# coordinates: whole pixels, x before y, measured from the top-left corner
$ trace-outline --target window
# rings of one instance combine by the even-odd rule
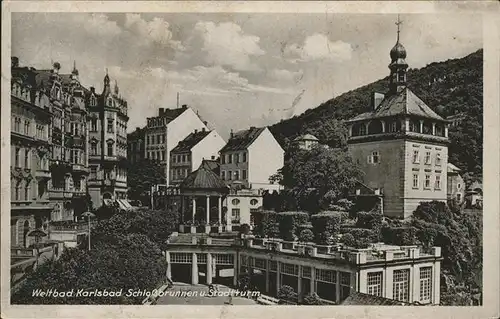
[[[161,135],[157,135],[157,144],[161,144]]]
[[[441,154],[439,153],[436,154],[435,164],[436,166],[440,166],[441,164]]]
[[[392,122],[391,124],[390,131],[393,132],[397,132],[397,122]]]
[[[91,121],[91,131],[96,132],[97,130],[97,120],[96,118],[92,118]]]
[[[172,155],[172,163],[176,163],[176,159],[177,159],[176,155]]]
[[[197,258],[197,263],[201,264],[202,262],[203,264],[207,263],[207,254],[203,253],[198,253],[196,254]]]
[[[221,164],[225,164],[226,163],[225,159],[226,159],[225,155],[221,155]]]
[[[96,179],[97,177],[97,167],[95,166],[90,166],[90,179]]]
[[[231,254],[213,254],[214,260],[215,258],[215,263],[221,265],[221,264],[228,265],[233,265],[234,261],[234,256]]]
[[[242,154],[242,162],[246,162],[247,160],[247,154],[248,153],[244,152]]]
[[[340,275],[340,300],[343,300],[348,297],[351,291],[351,274],[347,272],[341,272]]]
[[[431,152],[429,151],[427,151],[425,157],[425,164],[429,165],[430,163],[431,165]]]
[[[419,175],[416,173],[414,173],[413,176],[413,188],[419,188]]]
[[[113,127],[113,119],[108,119],[107,122],[107,131],[108,133],[112,133],[114,132]]]
[[[366,133],[366,126],[362,123],[360,126],[360,127],[359,131],[360,135],[365,135]]]
[[[247,170],[242,170],[242,179],[245,180],[247,179]]]
[[[326,282],[331,283],[336,283],[336,272],[331,270],[320,269],[316,269],[316,281]]]
[[[235,180],[239,180],[240,179],[239,176],[240,178],[239,174],[239,170],[236,170],[234,173],[235,177],[234,178]]]
[[[97,155],[97,142],[96,144],[95,142],[91,144],[91,155]]]
[[[228,154],[227,157],[228,155],[227,162],[228,164],[232,164],[232,154]]]
[[[227,174],[227,180],[231,180],[232,178],[232,171],[228,171]]]
[[[305,266],[303,266],[302,269],[302,278],[309,278],[310,280],[311,276],[311,267]]]
[[[372,151],[372,162],[373,164],[377,164],[379,163],[379,159],[380,159],[379,153],[378,151],[374,151],[373,153]]]
[[[240,202],[240,200],[236,198],[234,199],[233,199],[231,203],[234,205],[238,205]]]
[[[420,269],[420,292],[419,301],[422,302],[429,302],[431,301],[432,281],[432,267],[423,267],[421,268]]]
[[[280,266],[280,272],[283,274],[295,276],[298,276],[298,265],[291,264],[285,263],[281,263]]]
[[[399,270],[395,270],[393,273],[393,299],[401,301],[408,301],[409,299],[409,269],[403,269]]]
[[[255,257],[254,264],[254,268],[265,270],[266,270],[266,259],[256,258]]]
[[[165,157],[166,153],[165,151],[161,151],[161,159],[164,160],[166,159],[166,155]]]
[[[25,188],[24,196],[24,200],[27,201],[29,200],[30,190],[30,182],[26,181]]]
[[[236,164],[239,163],[239,153],[235,153],[234,156],[234,161]]]
[[[170,255],[170,259],[171,263],[180,263],[191,264],[192,262],[192,253],[177,253],[171,252]]]
[[[20,191],[21,187],[20,182],[16,184],[15,191],[15,200],[20,200]]]
[[[419,163],[419,150],[414,150],[413,153],[413,163]]]
[[[152,144],[150,142],[150,137],[148,134],[147,139],[147,145],[148,145]]]
[[[158,160],[162,160],[161,156],[161,152],[159,151],[157,151],[157,158]]]
[[[182,162],[186,162],[186,155],[184,155],[186,154],[182,155]]]
[[[239,223],[240,221],[240,209],[234,208],[233,207],[231,214],[232,218],[232,222],[235,223]]]
[[[251,205],[254,206],[258,204],[258,200],[256,199],[251,199],[250,202]]]
[[[462,185],[459,183],[457,185],[457,189],[460,190]]]
[[[112,142],[108,142],[107,145],[107,156],[113,156],[113,144]]]
[[[26,120],[25,122],[24,133],[25,135],[29,135],[30,133],[30,121]]]
[[[368,294],[378,296],[382,296],[382,272],[370,272],[372,273],[368,273],[368,278],[367,283],[368,281],[367,288]]]
[[[15,150],[15,167],[19,167],[20,165],[20,148],[16,147]]]
[[[441,188],[441,182],[440,184],[441,180],[440,175],[436,175],[435,180],[435,189],[440,190]]]
[[[459,195],[458,193],[456,197],[458,201],[461,201],[461,195],[459,192]]]
[[[429,189],[431,186],[431,176],[429,175],[425,175],[425,181],[424,188]]]
[[[30,151],[29,149],[25,149],[24,160],[24,168],[30,168],[30,164],[29,159]]]
[[[90,99],[90,106],[95,106],[97,105],[95,96],[92,96]]]

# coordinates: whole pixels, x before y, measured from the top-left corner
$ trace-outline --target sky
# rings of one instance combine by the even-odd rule
[[[159,108],[177,108],[177,92],[180,97],[180,105],[187,104],[224,137],[229,136],[229,131],[273,124],[315,107],[333,97],[384,77],[388,75],[389,52],[396,42],[396,14],[344,14],[196,13],[12,13],[12,55],[19,58],[21,66],[30,66],[40,69],[51,69],[51,62],[60,62],[62,73],[70,73],[75,61],[83,86],[94,86],[100,93],[107,68],[111,80],[117,82],[122,96],[128,101],[129,115],[128,131],[144,126],[147,118],[157,115]],[[482,47],[482,20],[475,14],[402,14],[400,38],[408,53],[407,60],[410,68],[420,68],[430,63],[466,56]]]

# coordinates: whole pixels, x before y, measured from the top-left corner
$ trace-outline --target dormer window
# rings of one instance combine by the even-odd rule
[[[97,105],[97,102],[95,96],[91,96],[90,101],[90,106],[92,106],[92,107]]]

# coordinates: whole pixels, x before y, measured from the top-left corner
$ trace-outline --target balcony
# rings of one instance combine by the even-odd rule
[[[52,199],[71,199],[73,196],[73,191],[64,189],[65,188],[51,188],[53,189],[49,189],[49,197]]]
[[[40,180],[47,180],[51,178],[51,174],[50,170],[40,169],[39,168],[36,172],[36,178]]]
[[[84,166],[85,165],[79,164],[72,164],[71,166],[73,173],[88,174],[89,172],[89,168]]]
[[[89,226],[88,221],[81,221],[77,222],[71,221],[55,221],[57,222],[52,222],[49,226],[49,233],[52,234],[56,232],[76,232],[77,234],[81,234],[88,233]],[[91,221],[90,225],[91,229],[95,226],[97,222],[95,221]]]
[[[85,140],[84,136],[71,136],[69,141],[70,145],[74,148],[85,149]]]

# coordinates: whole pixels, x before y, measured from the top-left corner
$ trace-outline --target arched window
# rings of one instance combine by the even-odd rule
[[[234,205],[238,205],[240,202],[240,200],[236,198],[232,200],[232,204]]]
[[[114,141],[110,140],[107,143],[107,156],[113,156],[113,147]]]
[[[256,199],[251,199],[250,202],[251,205],[254,206],[258,204],[258,200]]]

